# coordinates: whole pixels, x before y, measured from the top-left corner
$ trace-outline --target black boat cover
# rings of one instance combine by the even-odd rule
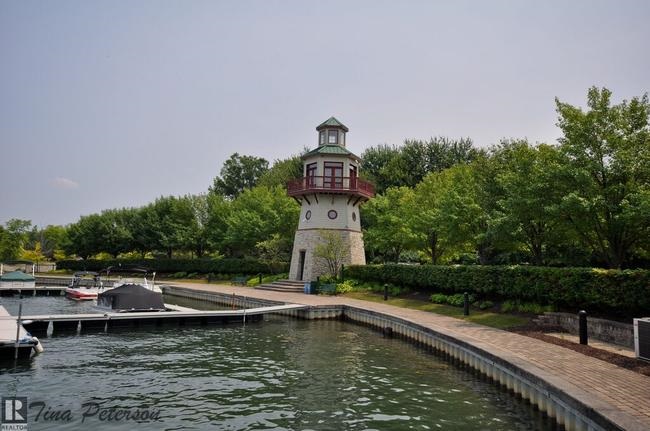
[[[126,284],[99,294],[97,302],[98,306],[111,309],[118,312],[123,311],[157,311],[165,309],[162,294],[158,292],[155,292],[140,285],[134,284]]]

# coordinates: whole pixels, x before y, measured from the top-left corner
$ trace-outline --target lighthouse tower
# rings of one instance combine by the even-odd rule
[[[288,183],[288,194],[296,199],[301,205],[299,224],[295,235],[289,276],[291,280],[313,281],[318,276],[328,273],[327,263],[313,254],[316,246],[325,240],[321,233],[328,231],[340,236],[347,249],[344,264],[365,264],[365,254],[360,222],[359,206],[374,195],[374,187],[369,183],[358,178],[361,159],[346,148],[346,134],[349,129],[335,118],[331,117],[316,128],[318,135],[318,144],[317,148],[303,155],[303,177]]]

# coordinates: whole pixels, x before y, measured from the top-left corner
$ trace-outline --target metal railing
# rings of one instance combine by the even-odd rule
[[[344,193],[348,193],[355,194],[370,198],[374,196],[374,186],[368,182],[355,177],[327,176],[310,176],[288,181],[287,187],[289,196],[294,196],[306,193],[315,192]]]

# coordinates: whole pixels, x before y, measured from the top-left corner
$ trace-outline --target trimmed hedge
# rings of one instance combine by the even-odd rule
[[[389,264],[381,265],[351,266],[346,268],[346,276],[360,280],[394,284],[435,293],[440,292],[450,294],[468,292],[482,299],[502,300],[509,299],[554,306],[561,309],[574,310],[584,309],[590,312],[596,312],[625,317],[641,317],[650,315],[650,270],[608,270],[584,268],[559,268],[520,266],[490,266],[468,265],[441,266],[437,265],[403,265]]]
[[[240,259],[225,258],[216,260],[208,259],[126,259],[104,260],[66,260],[57,262],[57,268],[78,271],[98,271],[109,266],[127,265],[132,266],[143,266],[159,273],[178,273],[178,272],[207,274],[211,273],[226,274],[270,274],[275,270],[279,272],[288,272],[288,264],[274,264],[272,267],[255,259],[248,258]]]

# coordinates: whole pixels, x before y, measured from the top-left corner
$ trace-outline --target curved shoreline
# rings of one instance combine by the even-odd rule
[[[306,311],[291,311],[283,314],[305,319],[327,319],[338,318],[384,330],[389,327],[392,334],[439,352],[481,373],[537,407],[569,430],[627,430],[638,431],[650,429],[650,378],[580,354],[576,352],[516,334],[435,314],[342,297],[328,297],[288,293],[271,292],[233,286],[204,284],[174,283],[166,293],[224,304],[248,307],[289,303],[311,305]]]

